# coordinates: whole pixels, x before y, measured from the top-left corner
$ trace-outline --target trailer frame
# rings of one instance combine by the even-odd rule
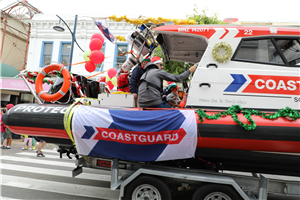
[[[83,167],[108,170],[111,170],[111,182],[110,189],[113,190],[120,188],[120,194],[119,199],[121,200],[124,195],[126,187],[129,184],[141,175],[148,175],[163,178],[161,179],[169,178],[173,179],[183,184],[187,182],[203,183],[208,184],[218,184],[230,186],[245,200],[266,200],[269,194],[285,196],[300,196],[300,181],[292,181],[276,179],[271,179],[267,178],[263,175],[254,173],[250,176],[227,173],[214,172],[209,170],[182,168],[163,166],[153,165],[142,162],[132,162],[120,160],[116,158],[102,158],[86,156],[81,156],[76,162],[76,169],[73,170],[73,177],[81,173]]]

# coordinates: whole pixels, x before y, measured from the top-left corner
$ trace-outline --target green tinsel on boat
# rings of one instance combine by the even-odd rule
[[[252,117],[252,115],[260,116],[263,118],[272,120],[276,119],[280,117],[284,117],[288,119],[289,120],[294,121],[298,119],[300,119],[300,114],[299,112],[288,107],[279,110],[275,113],[268,114],[257,110],[251,109],[244,109],[239,105],[234,105],[230,107],[229,107],[227,111],[223,111],[213,115],[209,115],[205,113],[202,109],[198,109],[197,112],[199,116],[199,121],[202,122],[204,117],[208,119],[216,120],[226,116],[230,115],[234,121],[245,129],[249,131],[250,130],[254,130],[257,126],[255,122],[251,117]],[[241,122],[238,118],[237,113],[242,113],[247,120],[248,120],[249,124]]]

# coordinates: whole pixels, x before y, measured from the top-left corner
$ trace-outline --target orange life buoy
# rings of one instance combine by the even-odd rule
[[[36,92],[40,98],[44,100],[44,101],[48,101],[53,102],[58,100],[64,96],[66,94],[69,89],[71,84],[70,79],[71,81],[71,76],[67,68],[60,64],[53,64],[46,66],[38,75],[36,80],[36,84],[35,86]],[[43,90],[42,86],[43,82],[43,80],[48,73],[54,70],[59,71],[63,76],[64,81],[62,86],[59,91],[54,94],[48,94],[44,91]]]

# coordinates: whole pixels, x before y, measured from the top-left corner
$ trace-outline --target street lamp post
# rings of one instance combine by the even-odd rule
[[[67,24],[62,18],[57,15],[56,16],[61,20],[59,21],[63,21],[65,25],[66,25],[70,32],[72,36],[71,49],[70,48],[69,64],[69,71],[71,72],[73,52],[74,46],[74,42],[76,42],[77,46],[84,52],[80,46],[78,44],[76,40],[75,34],[76,32],[77,19],[77,15],[75,15],[75,19],[74,24],[73,33]],[[54,26],[53,29],[57,31],[62,32],[64,31],[64,28],[60,26]]]
[[[72,63],[73,51],[74,47],[75,35],[76,31],[77,19],[77,15],[75,15],[75,20],[74,25],[73,32],[71,32],[72,36],[71,48],[70,52],[69,63],[69,71],[71,72]]]

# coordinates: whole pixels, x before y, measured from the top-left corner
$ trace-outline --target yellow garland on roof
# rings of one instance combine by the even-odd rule
[[[119,35],[115,37],[120,41],[125,41],[126,43],[126,41],[125,37]],[[147,39],[149,46],[151,43],[150,39],[149,38],[148,41]]]
[[[126,41],[125,38],[125,37],[119,35],[115,37],[120,41]]]
[[[195,20],[181,19],[182,20],[175,19],[171,19],[159,17],[157,19],[153,18],[141,19],[130,19],[125,15],[120,17],[116,17],[116,15],[112,15],[112,16],[107,17],[111,20],[118,22],[124,21],[127,23],[133,24],[136,25],[142,24],[146,24],[150,22],[155,24],[160,23],[168,22],[173,21],[175,25],[184,25],[182,24],[188,25],[192,25],[196,24],[196,22]]]

